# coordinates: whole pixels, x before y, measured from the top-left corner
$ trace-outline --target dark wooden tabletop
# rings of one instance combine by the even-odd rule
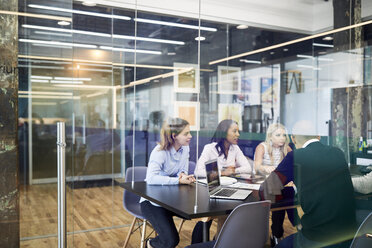
[[[207,188],[206,186],[199,184],[198,187],[198,202],[196,211],[194,211],[196,192],[195,190],[196,186],[195,184],[189,185],[148,185],[144,182],[134,182],[133,188],[131,181],[123,184],[124,189],[128,190],[157,204],[169,210],[186,219],[226,215],[230,213],[234,208],[243,203],[254,202],[259,200],[257,191],[253,191],[244,201],[236,200],[210,199]]]

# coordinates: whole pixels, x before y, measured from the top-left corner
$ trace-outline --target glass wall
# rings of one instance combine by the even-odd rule
[[[335,1],[285,1],[280,4],[276,1],[234,1],[230,2],[192,1],[172,3],[161,1],[156,5],[147,1],[100,1],[94,6],[88,6],[79,1],[21,0],[19,4],[19,11],[37,16],[19,16],[19,163],[21,187],[20,210],[20,233],[21,247],[38,247],[41,242],[52,248],[57,246],[57,200],[56,121],[66,121],[67,230],[69,247],[121,247],[133,218],[122,207],[123,188],[119,185],[124,182],[126,169],[133,166],[147,166],[149,155],[158,142],[161,125],[170,117],[179,117],[188,120],[193,138],[190,144],[190,161],[197,162],[204,146],[209,143],[218,123],[226,118],[238,121],[240,131],[239,146],[247,158],[254,159],[255,148],[265,139],[268,126],[273,123],[282,123],[290,133],[293,126],[298,120],[310,120],[316,127],[322,143],[335,146],[342,150],[349,165],[370,163],[371,154],[358,152],[358,143],[361,136],[372,147],[371,49],[372,9],[371,1],[355,1],[355,7]],[[351,13],[351,18],[345,17],[344,13]],[[189,240],[182,240],[181,244],[186,245]]]

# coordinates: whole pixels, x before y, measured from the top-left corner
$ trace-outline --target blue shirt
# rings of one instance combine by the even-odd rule
[[[153,150],[150,155],[146,177],[145,181],[150,185],[172,185],[179,184],[179,175],[183,172],[184,174],[188,174],[189,154],[189,146],[182,146],[177,152],[173,146],[172,146],[170,150],[160,150],[160,145],[157,145]],[[141,198],[140,203],[146,200],[145,198]]]

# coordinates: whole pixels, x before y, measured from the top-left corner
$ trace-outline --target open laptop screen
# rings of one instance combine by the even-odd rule
[[[208,187],[209,192],[211,192],[220,186],[220,181],[219,177],[217,160],[214,160],[206,162],[205,166],[206,170]]]

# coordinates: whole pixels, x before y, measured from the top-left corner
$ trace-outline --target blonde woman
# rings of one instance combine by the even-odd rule
[[[260,174],[265,176],[270,174],[274,170],[287,154],[289,152],[293,150],[289,146],[289,137],[285,128],[281,123],[275,123],[270,125],[267,131],[266,138],[265,142],[260,143],[257,147],[255,152],[254,159],[254,164],[256,173]]]
[[[148,165],[146,180],[147,184],[156,185],[167,185],[190,184],[196,181],[192,175],[187,175],[188,171],[189,157],[189,145],[191,138],[189,123],[185,120],[178,118],[171,118],[163,127],[161,131],[161,140],[151,153]],[[177,246],[179,242],[179,236],[172,217],[176,214],[162,207],[143,198],[141,198],[140,202],[142,214],[152,225],[158,235],[147,242],[147,247],[164,248],[172,248]]]
[[[255,152],[254,161],[255,170],[259,174],[266,176],[276,169],[276,168],[286,155],[292,150],[289,146],[289,137],[285,128],[282,124],[278,123],[274,123],[269,126],[266,136],[266,140],[258,145]],[[272,224],[271,226],[272,234],[270,238],[271,242],[271,247],[274,247],[279,241],[282,237],[284,233],[283,224],[285,216],[285,210],[278,211],[272,211]],[[288,218],[294,226],[294,217],[297,213],[292,209],[288,209],[287,212]]]

